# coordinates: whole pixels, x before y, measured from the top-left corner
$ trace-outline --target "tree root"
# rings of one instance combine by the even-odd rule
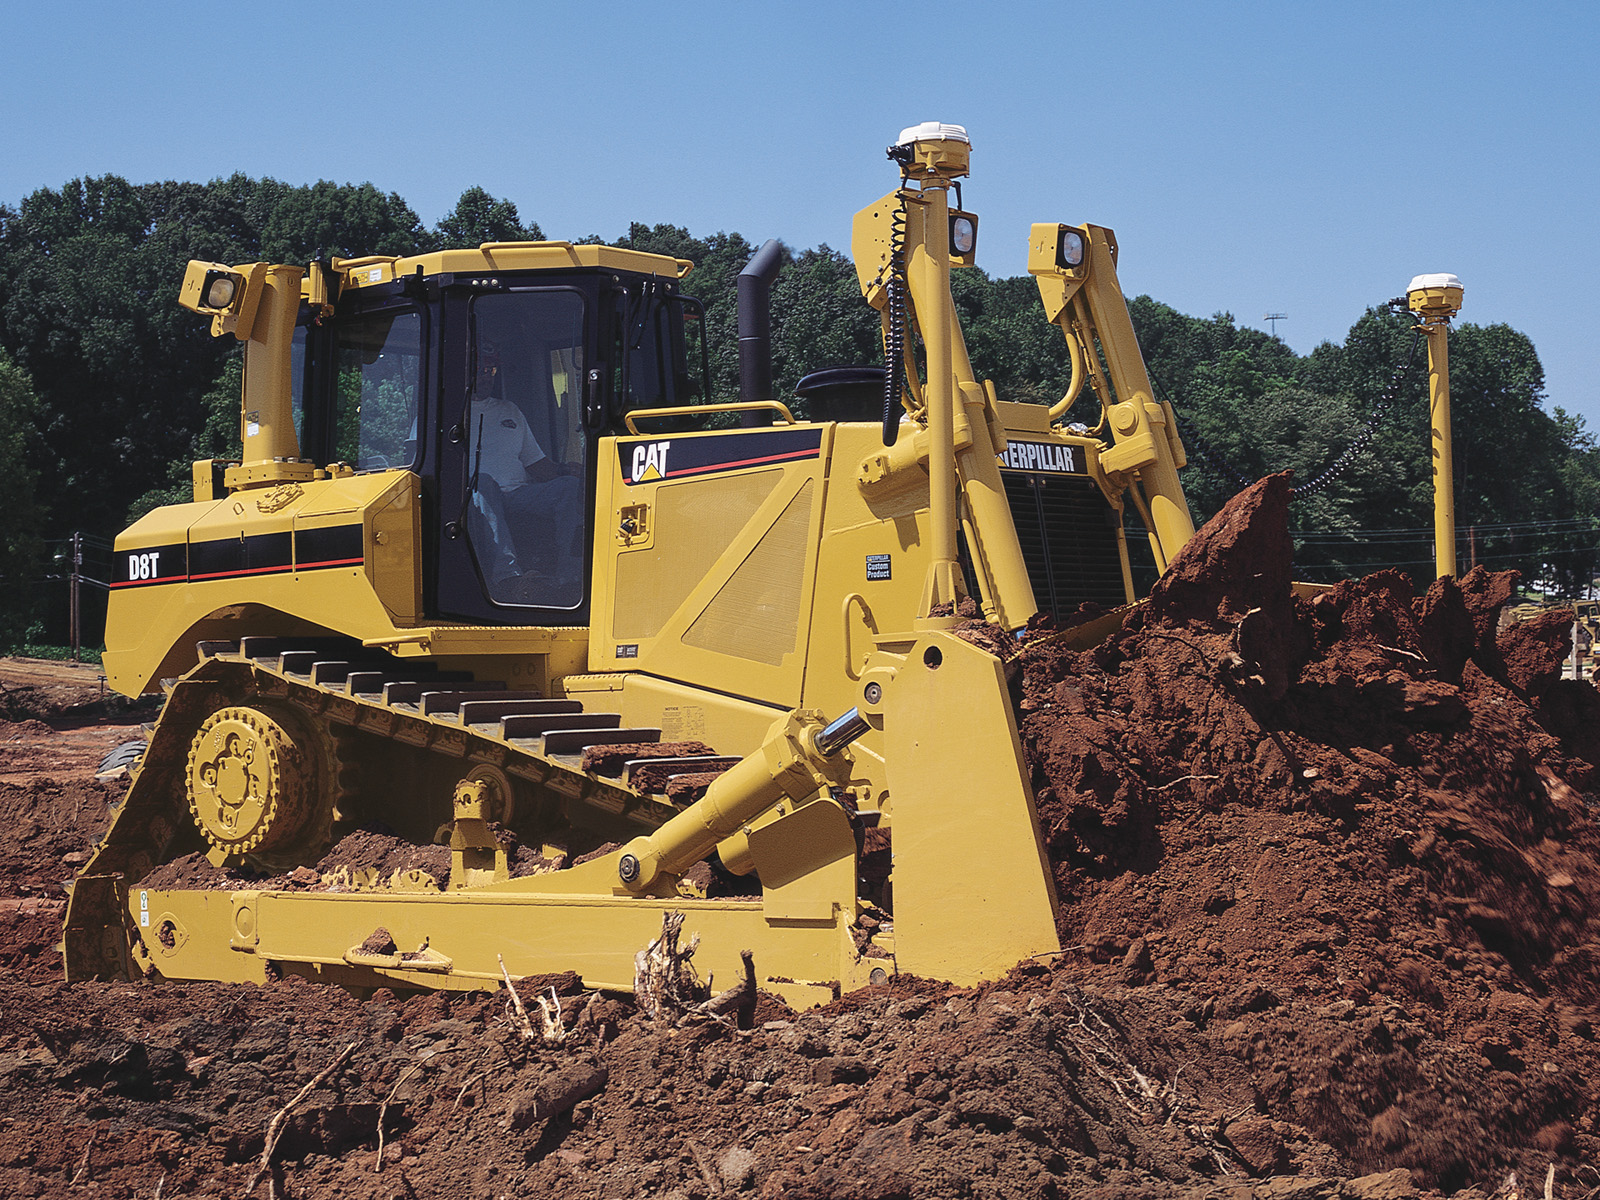
[[[559,996],[555,988],[551,987],[549,1001],[542,995],[535,997],[541,1011],[541,1029],[536,1032],[523,1001],[517,991],[504,962],[503,956],[497,955],[513,1009],[511,1020],[514,1027],[525,1041],[538,1041],[547,1046],[559,1046],[565,1043],[567,1035]]]
[[[98,1126],[92,1130],[80,1163],[70,1181],[70,1185],[75,1185],[87,1178],[90,1170],[92,1152],[99,1130]]]
[[[1067,998],[1077,1020],[1067,1028],[1067,1035],[1079,1049],[1091,1071],[1111,1088],[1121,1102],[1135,1115],[1157,1119],[1168,1125],[1176,1123],[1186,1135],[1206,1152],[1224,1175],[1231,1174],[1235,1165],[1221,1136],[1226,1124],[1240,1113],[1207,1122],[1208,1115],[1198,1104],[1184,1099],[1177,1091],[1176,1082],[1163,1083],[1144,1074],[1115,1045],[1119,1039],[1110,1025],[1080,996]]]
[[[416,1061],[403,1072],[380,1105],[377,1122],[377,1150],[374,1168],[374,1173],[381,1173],[382,1167],[385,1136],[385,1124],[387,1108],[404,1082],[424,1065],[424,1061]]]
[[[663,913],[662,931],[646,948],[638,952],[635,959],[635,999],[639,1007],[654,1020],[669,1018],[699,1005],[706,1000],[707,988],[701,983],[690,961],[699,945],[698,935],[692,936],[685,947],[680,948],[678,942],[684,920],[683,912]]]
[[[267,1128],[264,1147],[260,1161],[245,1190],[247,1196],[253,1193],[263,1174],[268,1174],[269,1190],[269,1200],[276,1200],[275,1183],[269,1174],[271,1157],[280,1136],[283,1123],[289,1113],[315,1089],[330,1078],[352,1055],[358,1044],[352,1041],[327,1067],[301,1088],[291,1100],[273,1116]]]

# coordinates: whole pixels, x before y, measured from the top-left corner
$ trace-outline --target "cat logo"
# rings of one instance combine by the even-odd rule
[[[635,483],[658,480],[667,474],[667,456],[671,441],[666,441],[638,444],[633,449],[630,482]]]

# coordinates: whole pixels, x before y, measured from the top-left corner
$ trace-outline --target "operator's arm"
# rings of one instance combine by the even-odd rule
[[[534,482],[546,482],[562,476],[580,476],[581,468],[576,464],[559,463],[545,456],[527,468],[528,477]]]
[[[576,476],[581,474],[581,468],[575,464],[560,463],[545,454],[525,422],[522,427],[522,444],[518,454],[532,482],[543,483],[562,476]]]

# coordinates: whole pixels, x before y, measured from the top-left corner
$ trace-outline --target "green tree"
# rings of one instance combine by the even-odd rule
[[[0,645],[14,645],[33,618],[36,593],[35,581],[43,570],[40,517],[35,491],[36,474],[29,464],[37,437],[38,403],[28,376],[0,350],[0,510],[6,517],[0,528]]]
[[[190,502],[193,498],[193,462],[207,459],[237,462],[242,457],[241,410],[240,402],[243,376],[243,355],[236,348],[225,361],[221,375],[199,401],[204,420],[186,450],[168,464],[165,483],[148,491],[131,503],[125,520],[131,524],[157,507]]]
[[[474,249],[487,242],[542,241],[543,234],[537,223],[522,225],[516,205],[509,200],[497,199],[481,187],[473,186],[462,193],[454,209],[436,224],[434,232],[441,249],[464,248]]]
[[[126,507],[127,498],[160,483],[168,461],[186,446],[198,419],[197,399],[216,376],[227,348],[210,338],[204,324],[176,304],[185,261],[191,257],[228,257],[237,250],[237,210],[217,205],[190,185],[159,184],[134,187],[116,176],[74,180],[59,190],[42,189],[25,198],[17,210],[0,209],[0,341],[29,374],[40,397],[42,442],[36,461],[53,526],[110,533]]]
[[[436,240],[405,201],[396,193],[384,194],[371,184],[349,185],[324,180],[306,187],[291,187],[269,179],[255,185],[259,196],[255,207],[261,257],[274,262],[306,263],[319,256],[358,257],[368,255],[407,256],[436,248]]]
[[[882,365],[881,322],[878,313],[863,301],[852,261],[824,245],[791,258],[783,265],[773,286],[771,300],[773,369],[775,390],[779,399],[791,397],[799,380],[812,371],[834,366]]]

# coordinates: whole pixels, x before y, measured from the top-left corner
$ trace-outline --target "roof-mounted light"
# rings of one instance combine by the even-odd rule
[[[204,307],[212,309],[226,309],[231,305],[237,290],[238,278],[232,274],[225,272],[209,272],[205,285]]]

